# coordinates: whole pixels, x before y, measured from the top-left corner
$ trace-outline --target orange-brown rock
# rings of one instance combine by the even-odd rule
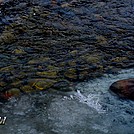
[[[134,100],[134,79],[123,79],[125,80],[120,80],[115,82],[110,86],[110,90],[117,94],[121,97],[128,99]]]

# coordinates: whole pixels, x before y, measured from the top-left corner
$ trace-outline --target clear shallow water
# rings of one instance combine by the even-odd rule
[[[123,134],[133,134],[134,130],[133,123],[134,125],[134,102],[132,101],[119,99],[117,96],[111,94],[108,89],[111,84],[115,81],[121,79],[130,78],[134,78],[134,69],[126,70],[121,71],[118,75],[105,75],[100,78],[86,82],[80,83],[76,86],[76,92],[63,93],[55,91],[51,92],[44,92],[36,94],[26,95],[16,99],[12,98],[7,104],[1,106],[0,112],[0,116],[7,116],[6,126],[0,126],[0,133],[5,134],[65,134]]]

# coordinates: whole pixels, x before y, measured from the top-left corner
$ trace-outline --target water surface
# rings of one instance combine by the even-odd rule
[[[134,102],[129,100],[124,100],[119,98],[115,95],[109,92],[109,87],[114,81],[127,78],[134,78],[134,69],[130,69],[128,70],[123,70],[117,75],[105,74],[103,77],[77,84],[75,88],[76,91],[66,93],[62,92],[55,91],[47,92],[42,92],[37,94],[25,95],[18,98],[13,98],[7,103],[1,106],[0,116],[7,116],[6,126],[0,126],[1,133],[6,134],[62,134],[106,134],[133,134],[134,130],[133,123],[134,125]]]

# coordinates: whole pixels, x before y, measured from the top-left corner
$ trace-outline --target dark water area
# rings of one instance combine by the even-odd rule
[[[21,134],[25,133],[56,134],[62,133],[60,129],[64,128],[63,134],[74,133],[87,134],[89,131],[91,134],[112,133],[115,127],[115,134],[126,134],[131,130],[129,134],[133,131],[132,122],[133,124],[133,114],[131,108],[133,108],[133,102],[123,102],[115,98],[110,96],[108,89],[108,85],[103,87],[107,90],[106,94],[100,88],[100,91],[96,91],[97,81],[95,79],[102,76],[105,74],[113,76],[123,69],[134,68],[134,0],[121,0],[119,1],[113,0],[52,0],[5,0],[0,5],[0,101],[4,101],[12,96],[16,96],[19,98],[12,98],[1,110],[1,114],[13,115],[14,123],[22,120],[22,124],[16,124],[13,128],[12,123],[12,116],[8,123],[12,126],[9,130],[13,133]],[[95,119],[94,105],[99,108],[102,102],[103,107],[106,100],[106,104],[111,109],[108,102],[112,97],[113,108],[117,102],[117,107],[121,108],[121,110],[117,109],[105,111],[108,116],[111,117],[115,116],[115,113],[123,112],[123,107],[127,107],[126,109],[132,116],[125,113],[114,122],[109,117],[104,126],[100,123],[96,123],[98,117],[104,119],[106,116],[98,114]],[[84,95],[79,88],[77,93],[75,92],[78,82],[93,80],[90,84],[95,80],[94,87],[90,88],[94,91],[92,97],[92,92],[89,87],[87,91],[83,85]],[[97,92],[102,92],[102,96],[98,96],[98,98],[105,98],[104,101],[102,99],[97,106],[95,101],[90,105],[94,109],[88,109],[81,101],[87,97],[88,102],[93,99],[95,93],[95,100]],[[80,122],[75,130],[75,122],[78,116],[82,116],[85,112],[89,116],[94,117],[91,121],[84,122],[86,117],[78,118]],[[45,104],[50,101],[52,103],[50,109],[48,107],[48,114],[44,113]],[[122,80],[125,76],[129,76],[133,77],[133,71],[127,72],[121,76]],[[63,117],[66,112],[68,113],[66,107],[72,110],[72,116]],[[69,132],[70,125],[63,120],[65,119],[71,123],[71,119],[74,115],[74,121],[72,124],[72,128]],[[42,106],[37,108],[37,112],[35,107],[36,100],[40,101]],[[60,114],[59,109],[61,110],[61,114],[59,118],[55,116],[55,111]],[[9,133],[9,131],[3,127],[2,133]],[[65,98],[72,99],[72,101],[62,102]],[[68,93],[65,91],[70,91],[72,96],[68,98]],[[86,124],[87,122],[91,124],[89,130]],[[44,91],[40,97],[38,91]],[[35,110],[31,116],[29,111],[30,111]],[[34,116],[35,121],[29,120]],[[102,78],[101,83],[107,80]],[[44,129],[41,125],[47,124]],[[120,132],[117,128],[116,125],[120,127]],[[122,131],[124,126],[127,131]],[[36,119],[36,111],[39,115]],[[109,126],[105,126],[107,122],[109,122]],[[107,81],[114,81],[109,78]],[[62,107],[65,111],[60,108],[60,103]],[[16,104],[15,111],[12,111]],[[38,121],[39,126],[34,122]],[[79,112],[79,107],[83,108]],[[50,111],[51,115],[49,117],[48,115]],[[22,108],[25,104],[27,107]],[[69,107],[72,103],[73,107]],[[41,117],[45,117],[40,121]],[[25,124],[27,119],[29,122]],[[63,94],[59,91],[64,91]],[[26,119],[23,118],[27,115]],[[50,126],[53,124],[52,129]],[[108,94],[108,97],[104,96]],[[21,129],[20,126],[24,126]],[[58,123],[59,119],[61,122]],[[30,98],[26,96],[31,96]]]

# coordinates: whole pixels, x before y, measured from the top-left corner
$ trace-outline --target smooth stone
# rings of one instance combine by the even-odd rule
[[[14,42],[16,38],[14,34],[14,33],[6,31],[5,31],[1,34],[0,39],[0,43],[4,43],[2,42],[7,43],[13,43]]]
[[[134,100],[134,79],[132,78],[133,79],[128,79],[120,80],[115,82],[110,86],[110,90],[117,94],[118,95],[123,98]]]
[[[70,80],[74,80],[72,81],[77,80],[78,76],[77,75],[76,69],[75,69],[71,68],[73,69],[68,69],[64,74],[65,78],[69,79]]]
[[[23,92],[28,93],[34,92],[37,91],[30,86],[28,85],[24,85],[26,86],[22,86],[21,89]]]
[[[0,102],[4,102],[8,101],[8,99],[14,96],[19,96],[21,93],[19,89],[17,88],[13,88],[11,89],[10,89],[4,92],[0,92]]]
[[[16,96],[20,95],[21,92],[20,91],[18,88],[13,88],[7,91],[6,92],[7,95],[10,96]]]
[[[72,91],[72,88],[70,82],[66,80],[63,80],[59,81],[53,85],[53,88],[57,90],[65,92]]]
[[[22,49],[15,49],[13,52],[13,53],[18,55],[25,54],[27,53]]]
[[[39,58],[35,59],[31,59],[28,63],[29,64],[40,64],[41,63],[50,61],[50,58],[46,57],[42,57],[44,58],[41,58],[37,59]]]
[[[53,86],[57,81],[55,80],[47,79],[43,78],[45,79],[34,79],[29,81],[28,84],[30,86],[33,88],[37,89],[38,90],[46,90]]]
[[[35,73],[39,76],[40,76],[48,78],[57,78],[58,76],[57,77],[57,72],[55,71],[44,71],[43,72],[39,72]]]
[[[7,66],[2,68],[1,67],[0,72],[10,72],[14,70],[14,67],[12,66]]]

